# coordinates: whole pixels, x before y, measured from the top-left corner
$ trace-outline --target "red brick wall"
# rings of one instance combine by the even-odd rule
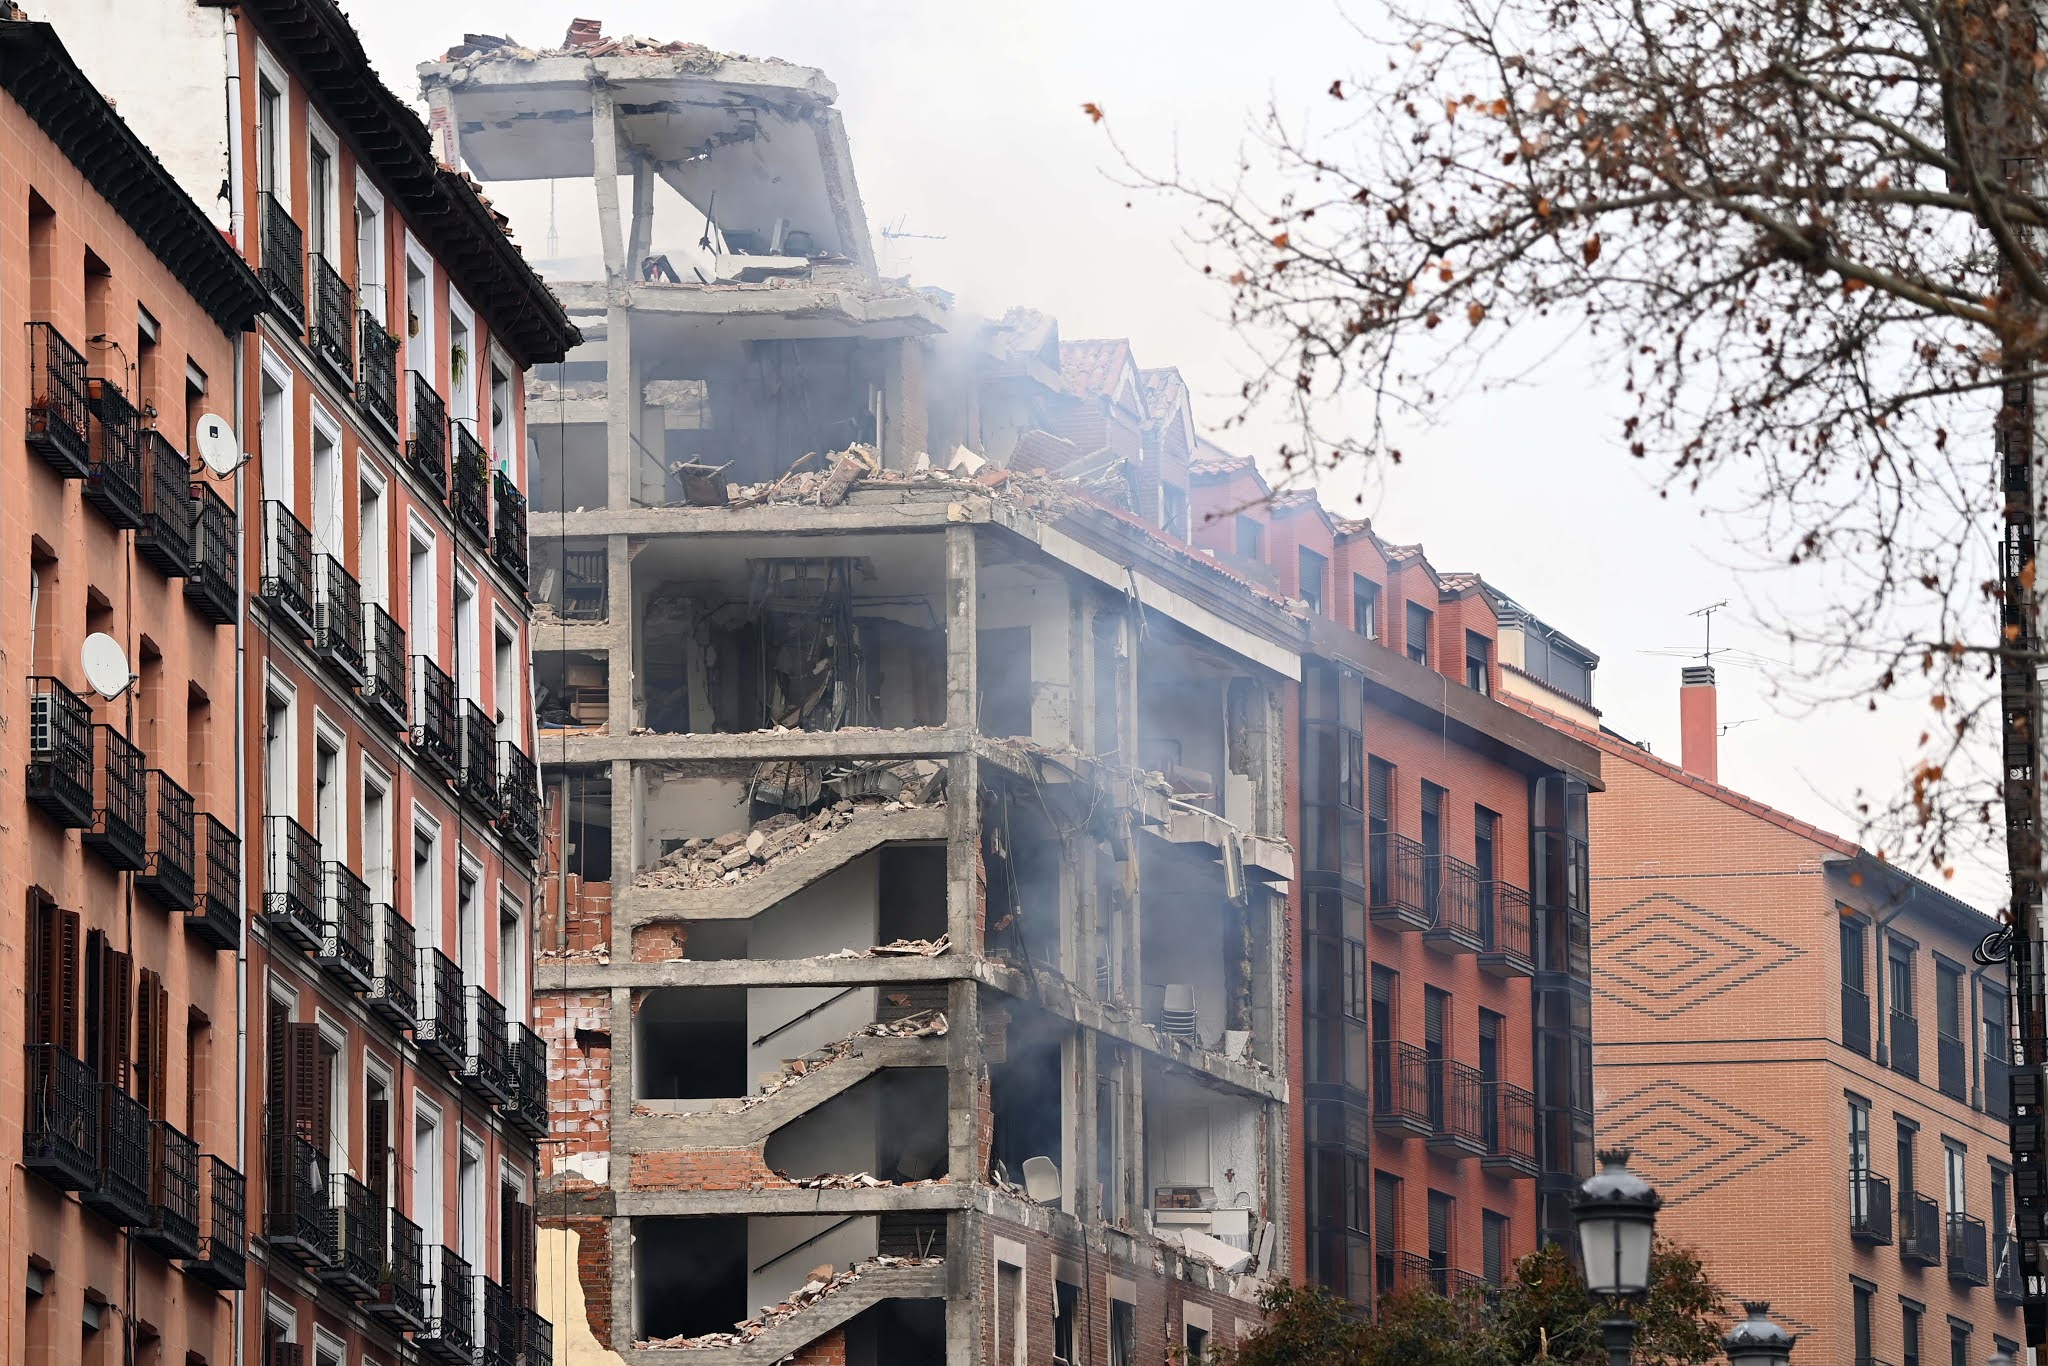
[[[790,1360],[794,1366],[845,1366],[847,1355],[845,1330],[838,1327],[797,1352]]]
[[[607,1219],[594,1217],[578,1217],[549,1222],[568,1229],[578,1237],[577,1275],[584,1295],[586,1319],[593,1337],[600,1343],[608,1346],[612,1340],[612,1269]]]
[[[544,1176],[559,1176],[570,1157],[587,1153],[608,1153],[612,1074],[610,1034],[610,1000],[608,992],[536,992],[536,1032],[547,1046],[552,1142],[542,1145]]]
[[[684,958],[687,939],[687,927],[685,922],[671,921],[639,925],[633,930],[631,946],[633,961],[639,963],[656,963]]]
[[[738,1147],[734,1148],[696,1148],[667,1152],[635,1152],[624,1158],[630,1163],[628,1186],[635,1191],[739,1191],[792,1188],[794,1183],[767,1168],[760,1148]]]

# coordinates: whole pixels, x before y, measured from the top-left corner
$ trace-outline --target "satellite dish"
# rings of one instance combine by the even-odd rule
[[[118,641],[104,633],[96,632],[86,636],[81,649],[81,661],[88,684],[100,695],[109,700],[119,697],[137,677],[130,672],[127,656]]]
[[[208,470],[218,476],[225,476],[234,472],[244,461],[231,428],[225,420],[216,414],[209,413],[201,416],[195,427],[195,444],[201,460]]]

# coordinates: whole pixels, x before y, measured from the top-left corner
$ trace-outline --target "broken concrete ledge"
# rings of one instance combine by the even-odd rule
[[[966,954],[948,953],[933,957],[876,955],[788,960],[690,960],[661,963],[542,962],[536,970],[536,990],[598,990],[679,986],[777,987],[790,986],[850,986],[958,980],[975,976],[974,960]]]
[[[571,735],[548,739],[544,754],[551,764],[588,764],[621,760],[638,762],[667,761],[746,762],[793,759],[946,757],[972,750],[976,738],[972,731],[935,727],[892,729],[863,727],[831,732],[789,730],[734,733],[669,733],[634,735]]]
[[[685,1191],[616,1190],[616,1211],[619,1217],[680,1216],[743,1213],[747,1215],[854,1215],[914,1211],[943,1211],[967,1208],[972,1201],[972,1187],[965,1183],[909,1187],[886,1186],[846,1189],[777,1188],[758,1190]]]

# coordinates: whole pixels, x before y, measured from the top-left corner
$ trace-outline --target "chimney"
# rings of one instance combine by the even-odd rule
[[[1718,782],[1717,745],[1718,736],[1717,699],[1714,670],[1710,665],[1684,666],[1680,698],[1681,763],[1684,770],[1709,781]]]

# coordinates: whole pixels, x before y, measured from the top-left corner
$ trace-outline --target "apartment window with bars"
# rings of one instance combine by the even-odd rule
[[[1840,922],[1841,989],[1842,997],[1842,1038],[1845,1047],[1866,1056],[1870,1053],[1870,1003],[1868,993],[1868,928],[1861,919],[1844,917]]]
[[[1380,587],[1362,575],[1354,575],[1353,594],[1353,629],[1355,633],[1370,639],[1377,639],[1380,635],[1378,622]]]

